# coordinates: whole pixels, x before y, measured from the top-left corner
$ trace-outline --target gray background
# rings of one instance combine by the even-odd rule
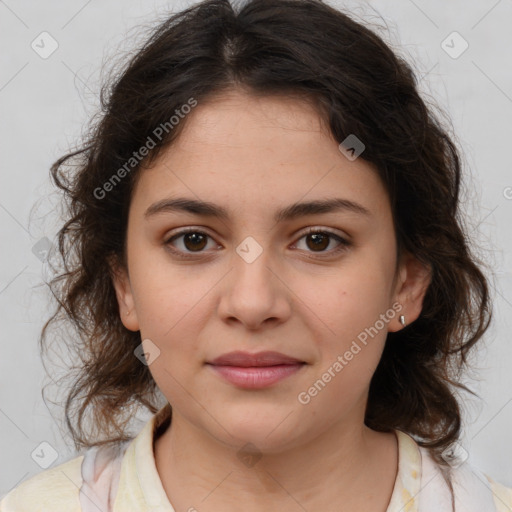
[[[178,11],[192,2],[124,0],[21,1],[0,1],[0,35],[3,51],[0,60],[0,158],[1,164],[0,219],[2,254],[0,269],[0,306],[2,325],[0,384],[0,495],[42,470],[44,464],[58,465],[74,455],[64,431],[59,428],[59,408],[43,401],[40,388],[49,381],[44,374],[37,343],[40,330],[48,315],[48,296],[41,280],[48,274],[43,252],[57,231],[58,203],[48,178],[49,166],[78,141],[83,126],[97,107],[102,63],[128,49],[145,34],[135,27],[150,26],[168,10]],[[480,246],[478,252],[491,268],[495,304],[495,319],[475,359],[474,380],[465,380],[483,400],[465,398],[464,448],[468,451],[470,462],[503,484],[512,486],[511,428],[512,424],[512,346],[510,339],[512,308],[512,241],[510,225],[512,218],[512,178],[509,159],[512,105],[512,30],[512,2],[503,0],[469,1],[400,1],[345,2],[330,0],[330,4],[348,9],[361,19],[382,24],[381,13],[391,32],[380,32],[392,46],[416,66],[425,98],[437,102],[451,117],[465,160],[470,193],[465,196],[471,235]],[[40,33],[47,31],[59,47],[45,59],[40,54],[51,49],[52,40]],[[51,367],[52,379],[59,375],[59,368]],[[459,55],[465,40],[469,47]],[[38,53],[30,46],[39,44]]]

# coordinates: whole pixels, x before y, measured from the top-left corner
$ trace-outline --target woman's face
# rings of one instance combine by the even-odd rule
[[[401,266],[395,277],[396,254],[394,229],[388,195],[374,168],[360,157],[350,161],[322,126],[318,115],[311,105],[289,97],[256,97],[236,92],[197,106],[187,116],[185,129],[175,144],[163,154],[152,168],[142,171],[130,207],[127,236],[128,274],[119,274],[115,283],[124,325],[131,330],[140,330],[151,373],[174,410],[173,420],[180,418],[224,443],[237,447],[250,441],[261,450],[276,451],[312,440],[335,425],[350,428],[363,422],[369,383],[381,356],[388,331],[400,330],[399,313],[410,323],[418,314],[422,295],[415,292],[421,287],[412,264]],[[234,350],[247,352],[276,351],[301,361],[287,376],[273,383],[255,380],[252,388],[229,380],[210,361]],[[337,200],[339,205],[318,213],[312,208],[289,208],[294,204]],[[196,208],[198,213],[166,204],[179,198],[191,202],[207,202],[210,208]],[[226,216],[209,215],[212,205]],[[179,234],[187,228],[196,234]],[[242,377],[253,370],[239,370]],[[308,228],[320,233],[307,235]]]

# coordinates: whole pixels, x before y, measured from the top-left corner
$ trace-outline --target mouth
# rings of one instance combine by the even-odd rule
[[[206,363],[216,365],[223,366],[256,367],[294,364],[306,362],[299,359],[279,352],[271,351],[264,351],[256,353],[252,353],[240,351],[236,351],[224,354]]]
[[[236,386],[245,389],[259,389],[268,387],[278,382],[299,372],[307,363],[296,358],[276,352],[262,352],[254,354],[239,351],[226,354],[206,363],[218,376]]]

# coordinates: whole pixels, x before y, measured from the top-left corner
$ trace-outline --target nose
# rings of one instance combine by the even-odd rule
[[[220,300],[218,312],[223,320],[230,323],[238,322],[251,331],[259,330],[266,326],[275,325],[285,322],[291,314],[291,292],[279,270],[279,265],[272,261],[270,257],[270,250],[266,249],[255,260],[247,259],[235,252],[233,258],[232,269],[223,281],[222,295]]]

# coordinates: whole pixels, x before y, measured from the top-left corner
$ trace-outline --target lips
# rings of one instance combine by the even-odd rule
[[[293,357],[278,352],[268,351],[252,354],[247,352],[235,351],[223,355],[206,364],[211,368],[211,370],[225,381],[241,389],[252,390],[267,388],[295,374],[299,374],[306,365],[305,362]]]
[[[305,362],[298,359],[278,352],[270,351],[259,352],[253,354],[241,351],[235,351],[220,356],[213,360],[206,363],[218,366],[255,367],[265,367],[281,365],[295,365],[304,363]]]
[[[241,351],[234,351],[220,356],[206,363],[211,370],[225,381],[241,389],[252,390],[267,388],[293,375],[301,372],[302,368],[306,366],[306,362],[302,361],[298,359],[278,352],[270,351],[259,352],[253,354]]]

